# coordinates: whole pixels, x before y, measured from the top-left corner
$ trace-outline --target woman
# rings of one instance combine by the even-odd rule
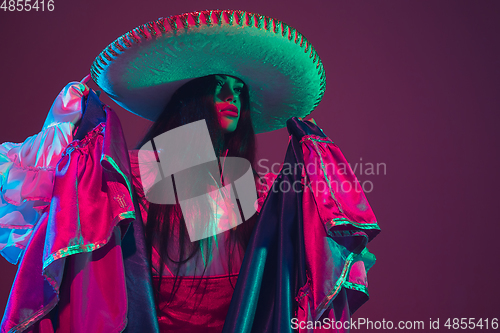
[[[208,213],[219,215],[219,223],[232,224],[236,226],[216,236],[192,242],[190,241],[180,205],[161,205],[149,203],[143,191],[137,155],[132,152],[131,156],[134,184],[139,196],[143,221],[146,222],[145,230],[147,246],[151,251],[155,300],[161,329],[184,330],[190,321],[194,331],[211,326],[222,328],[241,263],[255,220],[255,215],[244,223],[237,226],[233,223],[222,221],[231,216],[223,204],[216,200]],[[172,129],[204,119],[207,124],[216,156],[221,156],[219,166],[224,179],[224,162],[227,157],[244,157],[253,167],[255,156],[255,138],[250,116],[248,89],[241,79],[225,75],[212,75],[190,81],[176,91],[167,106],[138,146],[139,149],[156,137]],[[199,307],[208,307],[207,301],[210,302],[211,316],[194,326],[194,315]],[[207,215],[202,219],[210,219]]]
[[[202,11],[173,16],[144,24],[117,39],[101,52],[90,69],[94,82],[124,108],[155,123],[129,160],[117,116],[83,83],[68,84],[55,101],[41,134],[20,145],[3,144],[3,212],[22,211],[24,222],[4,223],[10,236],[25,228],[18,246],[5,247],[1,253],[14,261],[23,256],[2,325],[2,331],[31,329],[38,332],[69,331],[136,331],[279,332],[308,329],[306,322],[322,319],[348,324],[350,315],[367,299],[366,272],[375,260],[365,246],[380,230],[363,193],[335,188],[338,183],[358,184],[352,170],[330,172],[325,166],[348,165],[338,149],[313,123],[299,121],[317,107],[325,91],[325,73],[317,52],[303,35],[277,19],[241,11]],[[258,216],[250,214],[245,202],[257,193],[240,184],[225,162],[233,158],[244,158],[253,168],[255,144],[254,134],[287,126],[291,137],[283,169],[274,182],[264,177],[265,191],[259,191]],[[214,183],[191,179],[206,196],[195,204],[192,212],[183,208],[183,182],[178,182],[181,173],[199,164],[209,170]],[[210,143],[203,152],[185,148],[185,143],[204,130],[189,132],[180,142],[160,141],[168,134],[176,133],[204,119]],[[225,231],[192,238],[188,219],[195,215],[198,221],[227,221]],[[165,204],[153,196],[160,182],[171,187],[159,199],[172,195],[175,201]],[[197,163],[180,167],[190,155],[204,155],[208,150],[211,164]],[[175,171],[166,172],[164,161],[178,165]],[[224,206],[230,212],[217,215],[217,209]],[[203,145],[203,140],[193,140],[194,144]],[[336,331],[349,331],[344,325]]]

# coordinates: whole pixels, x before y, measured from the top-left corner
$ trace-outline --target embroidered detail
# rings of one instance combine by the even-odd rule
[[[166,29],[164,25],[164,20],[165,19],[161,18],[157,20],[156,19],[155,23],[161,33],[165,33],[166,31]]]
[[[358,256],[351,252],[347,258],[340,276],[335,285],[328,295],[320,302],[318,306],[315,310],[315,314],[320,313],[322,314],[332,300],[334,299],[338,292],[345,282],[345,280],[354,260]],[[314,318],[314,320],[318,320],[320,318]]]
[[[302,138],[300,141],[301,144],[305,142],[306,141],[312,141],[325,143],[329,143],[334,144],[334,143],[330,138],[326,137],[327,138],[316,136],[318,135],[307,135],[303,137]]]
[[[246,25],[250,27],[254,27],[255,23],[254,19],[254,15],[256,14],[252,13],[247,12],[245,16],[246,16]]]
[[[222,25],[223,21],[222,23],[222,15],[223,11],[216,10],[215,12],[214,10],[214,12],[216,19],[216,24],[221,25]]]
[[[45,207],[49,205],[51,200],[51,197],[36,196],[31,196],[28,198],[24,198],[20,203],[7,197],[3,197],[3,200],[8,203],[15,206],[19,206],[19,204],[22,204],[26,202],[33,201],[43,201],[47,203],[45,205],[41,205],[36,209],[42,209],[42,207]],[[14,229],[18,229],[18,227],[10,225],[9,224],[9,228]],[[4,186],[0,187],[0,192],[4,191],[3,187]],[[2,227],[1,223],[0,227]],[[0,194],[0,195],[4,195],[2,194]]]
[[[126,182],[130,197],[131,201],[132,203],[133,201],[132,196],[133,190],[132,192],[132,187],[130,181],[126,176],[121,170],[116,163],[110,156],[104,155],[103,155],[101,159],[101,165],[103,160],[109,163],[122,177],[125,181]]]
[[[264,21],[264,16],[262,15],[256,15],[256,19],[257,23],[256,26],[259,30],[260,29],[263,27]]]
[[[166,19],[168,22],[172,30],[175,31],[177,30],[177,23],[175,18],[170,18],[170,17]]]
[[[235,11],[238,23],[239,26],[243,26],[244,22],[243,18],[244,14],[244,12],[239,10]]]
[[[31,317],[17,325],[8,331],[8,333],[12,333],[25,331],[26,329],[34,323],[42,318],[54,308],[59,300],[56,296],[55,298],[50,301],[47,305],[34,313]]]
[[[118,203],[121,208],[124,208],[126,205],[126,203],[124,199],[124,195],[120,194],[119,194],[115,196],[114,195],[113,199],[118,202]]]
[[[136,35],[138,35],[144,39],[148,39],[148,37],[144,30],[145,27],[143,26],[140,27],[138,27],[134,29],[134,33],[135,31]]]
[[[185,30],[186,29],[189,27],[188,20],[188,14],[186,13],[184,14],[183,14],[179,16],[182,24]]]
[[[333,237],[343,237],[360,236],[364,237],[368,239],[368,235],[366,235],[366,233],[362,231],[348,230],[329,230],[327,234]]]
[[[48,258],[43,262],[43,269],[45,270],[50,264],[56,260],[75,254],[86,252],[91,252],[96,250],[107,243],[109,241],[103,241],[98,243],[84,244],[80,244],[60,249],[54,253],[50,254]]]
[[[127,33],[128,38],[134,42],[138,44],[140,41],[140,39],[135,35],[133,30]]]
[[[18,160],[11,162],[14,167],[15,165],[16,169],[34,171],[34,172],[43,171],[54,171],[56,167],[52,166],[42,167],[43,166],[38,167],[34,166],[24,166],[20,165]]]
[[[203,16],[204,14],[206,24],[209,26],[213,25],[212,24],[212,18],[211,20],[212,14],[212,10],[207,10],[203,11]]]
[[[196,26],[199,27],[200,25],[200,18],[201,12],[196,12],[192,13],[191,17],[192,17],[194,21]]]
[[[234,11],[230,10],[225,12],[226,16],[226,19],[229,25],[233,25],[234,13]]]
[[[117,39],[113,44],[119,51],[123,52],[125,49],[119,42]]]
[[[359,284],[354,283],[347,281],[344,282],[344,287],[349,289],[356,290],[362,292],[368,296],[369,296],[368,290],[366,286]]]
[[[129,211],[121,213],[118,216],[119,220],[130,219],[134,219],[136,218],[135,211]]]
[[[295,299],[297,303],[300,303],[301,300],[312,291],[311,288],[311,280],[309,276],[306,272],[307,280],[305,284],[305,285],[300,288]]]
[[[86,146],[97,136],[102,133],[105,127],[105,123],[100,123],[82,139],[80,140],[75,140],[70,143],[65,150],[61,156],[61,158],[67,155],[68,155],[75,150],[78,150],[85,147]]]
[[[107,53],[107,50],[105,50],[100,53],[110,62],[114,59]]]
[[[157,33],[154,26],[154,22],[150,22],[145,25],[147,27],[148,31],[151,35],[153,37],[157,35]]]
[[[93,243],[87,244],[79,244],[60,249],[57,251],[49,255],[49,256],[43,263],[43,271],[52,263],[57,260],[71,255],[80,253],[85,252],[90,252],[94,251],[107,244],[111,236],[111,233],[107,238],[107,239],[100,242]],[[129,211],[118,214],[118,219],[119,221],[130,218],[135,220],[135,211]],[[48,281],[52,286],[52,283],[49,278]]]
[[[373,229],[380,230],[380,228],[377,224],[376,222],[372,223],[360,223],[351,221],[345,218],[335,218],[330,221],[327,224],[328,229],[329,229],[336,226],[345,225],[349,224],[354,226],[360,229]]]
[[[282,37],[292,41],[307,53],[313,64],[314,64],[318,58],[317,67],[320,80],[320,87],[318,95],[314,102],[312,110],[319,104],[326,90],[326,76],[324,68],[312,44],[301,34],[281,21],[267,16],[244,11],[222,10],[205,10],[203,11],[176,15],[146,23],[126,33],[117,39],[123,43],[124,48],[131,48],[134,44],[138,44],[143,40],[147,40],[157,36],[157,32],[154,26],[156,24],[160,35],[172,31],[175,35],[181,26],[187,29],[191,25],[188,18],[192,18],[195,26],[200,27],[206,26],[211,27],[215,25],[222,26],[227,25],[234,26],[237,19],[237,25],[243,27],[256,27],[265,31]],[[103,56],[110,62],[115,61],[104,50],[94,61],[94,68],[91,72],[93,80],[98,82],[101,75],[109,64],[102,59]],[[107,48],[108,52],[117,57],[112,51],[112,48]],[[99,61],[104,68],[98,66]],[[200,20],[202,14],[205,20]],[[109,45],[116,45],[114,42]],[[119,51],[124,51],[118,48]]]
[[[112,48],[112,44],[110,44],[107,48],[107,50],[112,56],[117,57],[118,55],[118,53]]]

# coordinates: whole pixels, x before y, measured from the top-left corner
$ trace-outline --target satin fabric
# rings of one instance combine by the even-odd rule
[[[44,208],[49,205],[52,195],[55,171],[55,167],[68,144],[72,141],[75,125],[81,118],[83,106],[82,98],[88,94],[88,88],[79,82],[71,82],[63,88],[56,98],[48,114],[41,132],[28,138],[21,144],[7,142],[0,146],[0,254],[11,263],[17,264],[32,234],[35,225],[39,219]]]
[[[77,332],[119,332],[159,332],[159,327],[152,294],[151,269],[146,258],[143,227],[138,207],[131,200],[130,165],[119,122],[111,110],[106,109],[106,124],[98,125],[104,111],[96,96],[91,93],[87,102],[87,110],[95,122],[85,123],[85,116],[76,136],[82,140],[80,146],[76,143],[66,149],[65,158],[59,162],[51,208],[44,212],[20,265],[3,320],[1,332],[30,330],[34,332],[60,332],[69,330]],[[378,227],[364,195],[315,192],[308,184],[325,180],[303,171],[292,175],[282,169],[264,203],[244,259],[224,324],[223,332],[292,332],[291,319],[309,320],[319,317],[345,321],[367,298],[366,273],[375,260],[364,245],[378,233]],[[336,150],[317,127],[294,118],[287,123],[291,139],[284,162],[295,166],[313,159],[320,170],[319,156],[336,155],[328,158],[335,163],[342,160],[340,151]],[[281,191],[280,184],[303,184],[302,191]],[[318,147],[308,145],[306,136],[322,141]],[[95,196],[100,199],[88,198],[85,207],[77,200],[82,196]],[[231,289],[223,288],[222,298],[229,299]],[[346,179],[356,181],[352,171]],[[221,318],[222,311],[217,311],[216,317]]]
[[[307,296],[313,315],[308,317],[305,312],[301,315],[307,320],[318,320],[327,308],[330,301],[336,297],[342,287],[348,289],[349,311],[353,314],[368,298],[366,271],[374,264],[375,258],[365,247],[380,231],[376,219],[359,183],[345,158],[338,147],[321,132],[314,129],[312,125],[305,123],[293,127],[292,131],[300,140],[305,161],[304,176],[305,184],[303,198],[303,206],[304,214],[307,218],[307,225],[304,229],[306,260],[310,278],[306,287],[310,291]]]
[[[1,332],[31,330],[38,332],[121,332],[127,324],[127,306],[126,263],[121,247],[122,238],[135,215],[130,186],[130,166],[120,124],[114,112],[106,109],[106,124],[99,124],[82,138],[67,147],[57,166],[51,205],[44,213],[21,261],[2,322]],[[97,109],[104,115],[103,105],[92,92],[87,101],[87,109]],[[151,282],[146,280],[149,287]]]
[[[334,321],[347,321],[352,313],[367,299],[366,272],[374,262],[374,256],[364,247],[380,230],[363,193],[345,192],[340,194],[331,189],[316,191],[313,187],[321,182],[331,183],[338,180],[328,173],[319,173],[328,158],[336,166],[345,159],[341,153],[316,125],[293,118],[287,122],[290,140],[283,167],[265,201],[246,252],[223,332],[293,332],[292,319],[304,322],[327,318]],[[358,182],[350,168],[343,180]],[[308,174],[307,166],[312,163],[313,167]],[[306,329],[299,332],[313,332]],[[317,142],[310,145],[307,141]],[[349,330],[337,330],[344,333]]]
[[[171,300],[171,296],[175,277],[170,277],[162,278],[160,292],[162,300],[159,305],[158,317],[159,327],[161,332],[195,333],[221,333],[223,327],[233,291],[238,275],[232,275],[203,277],[180,277],[175,288],[176,291]],[[156,287],[159,283],[159,277],[153,277],[153,285]]]
[[[241,267],[239,277],[223,330],[224,333],[237,332],[292,332],[291,321],[294,311],[294,299],[299,288],[307,282],[302,231],[302,197],[300,192],[292,191],[284,192],[279,190],[279,185],[283,183],[293,184],[300,176],[285,174],[281,172],[276,179],[264,203],[258,220],[256,224]],[[288,146],[284,164],[295,165],[296,154],[302,155],[297,142]],[[292,137],[292,142],[297,141]]]

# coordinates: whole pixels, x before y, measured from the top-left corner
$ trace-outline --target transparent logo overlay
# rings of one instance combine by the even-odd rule
[[[171,130],[160,135],[144,145],[139,151],[139,168],[143,188],[147,201],[156,204],[179,204],[183,215],[191,242],[210,237],[235,227],[254,215],[256,211],[255,203],[257,199],[256,187],[250,162],[244,158],[232,157],[220,157],[220,162],[222,173],[219,167],[219,160],[215,154],[205,120],[200,120]]]

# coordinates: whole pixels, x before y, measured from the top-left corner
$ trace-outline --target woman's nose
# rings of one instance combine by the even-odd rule
[[[235,100],[235,94],[234,90],[229,88],[229,89],[226,90],[224,98],[224,101],[231,102]]]

